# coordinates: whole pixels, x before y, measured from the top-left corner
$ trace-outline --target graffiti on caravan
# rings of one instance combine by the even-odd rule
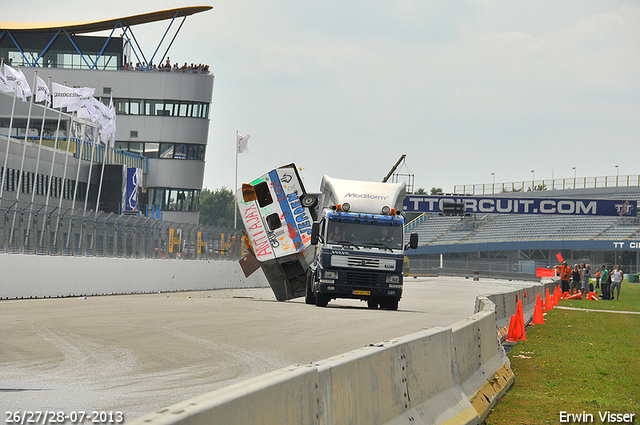
[[[404,212],[422,212],[439,213],[443,212],[443,203],[465,203],[465,213],[527,214],[558,215],[614,216],[623,217],[637,217],[637,201],[624,200],[582,199],[538,198],[518,198],[463,196],[440,196],[413,195],[405,197],[404,206]]]

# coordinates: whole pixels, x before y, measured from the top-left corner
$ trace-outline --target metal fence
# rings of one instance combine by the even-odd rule
[[[145,258],[219,260],[235,260],[241,258],[244,253],[242,230],[184,223],[171,222],[135,215],[126,215],[80,210],[54,210],[43,214],[44,207],[32,204],[25,206],[16,204],[10,207],[0,207],[0,253],[12,253],[40,255],[110,257],[125,258]]]
[[[458,185],[454,185],[454,193],[459,194],[477,195],[522,192],[554,190],[581,189],[594,188],[625,187],[640,186],[640,175],[617,175],[613,176],[606,176],[571,178],[540,180],[533,180],[517,182]]]
[[[501,259],[472,259],[430,258],[410,257],[409,274],[419,275],[423,274],[468,276],[473,277],[477,276],[531,280],[540,280],[536,277],[536,268],[552,268],[557,264],[553,261],[545,260],[525,260],[509,261]],[[638,273],[639,266],[632,264],[621,264],[621,269],[625,272],[625,276],[632,273]],[[598,267],[592,262],[592,277],[594,278]],[[588,260],[570,260],[579,264],[583,262],[591,262]]]

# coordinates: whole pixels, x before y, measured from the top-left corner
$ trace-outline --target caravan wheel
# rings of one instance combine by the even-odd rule
[[[300,199],[301,205],[307,208],[315,208],[318,202],[318,200],[316,196],[308,194],[304,194]]]

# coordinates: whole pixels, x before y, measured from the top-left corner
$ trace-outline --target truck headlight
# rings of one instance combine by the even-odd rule
[[[325,270],[324,273],[324,277],[330,279],[337,279],[338,277],[338,272],[334,270]]]
[[[386,280],[387,283],[396,283],[396,284],[400,282],[400,276],[398,275],[387,275]]]

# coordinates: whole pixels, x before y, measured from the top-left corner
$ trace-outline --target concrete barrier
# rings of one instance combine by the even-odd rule
[[[531,311],[538,293],[544,293],[553,283],[529,287],[525,290],[477,297],[475,315],[446,328],[435,328],[370,346],[304,366],[293,366],[215,391],[134,420],[133,424],[191,425],[224,423],[229,424],[346,424],[355,423],[401,425],[452,424],[479,424],[515,380],[507,357],[497,337],[498,320],[502,321],[516,311],[516,294]]]
[[[71,257],[10,254],[0,254],[0,268],[3,274],[0,289],[0,299],[58,297],[88,295],[104,295],[232,288],[261,287],[269,287],[268,283],[262,272],[258,270],[248,278],[245,277],[237,261],[133,259],[91,257]]]

